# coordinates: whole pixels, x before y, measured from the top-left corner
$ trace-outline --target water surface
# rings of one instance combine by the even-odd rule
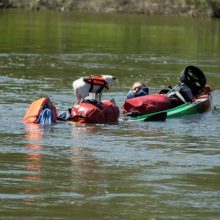
[[[0,215],[2,219],[158,219],[220,219],[220,149],[220,112],[220,67],[220,24],[217,20],[168,17],[152,17],[112,14],[105,15],[91,14],[46,12],[0,11],[0,113],[1,117],[0,128],[0,154],[1,158],[0,173]],[[188,64],[200,67],[206,73],[208,84],[215,89],[213,97],[216,110],[208,113],[168,120],[164,122],[132,122],[120,120],[116,125],[80,125],[69,123],[58,123],[52,126],[28,126],[21,123],[23,116],[31,102],[43,96],[49,96],[59,111],[65,110],[75,103],[71,82],[81,76],[94,73],[113,74],[117,79],[110,91],[104,94],[104,99],[114,98],[120,109],[132,83],[137,80],[144,80],[150,87],[150,92],[154,93],[167,86],[176,84],[180,73]]]

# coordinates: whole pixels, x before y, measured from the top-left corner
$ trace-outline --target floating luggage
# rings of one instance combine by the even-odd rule
[[[110,101],[105,100],[101,102],[97,102],[96,100],[86,100],[86,101],[79,103],[81,104],[74,105],[71,109],[71,117],[70,117],[72,121],[80,123],[95,123],[99,124],[110,123],[114,123],[118,121],[119,115],[119,110],[118,106]]]
[[[45,98],[41,98],[31,103],[23,119],[23,123],[28,124],[51,124],[56,122],[57,118],[57,113],[56,108],[48,97],[43,97]]]
[[[172,104],[170,98],[163,94],[150,94],[152,95],[147,95],[133,98],[125,100],[124,105],[123,103],[122,109],[123,113],[127,113],[134,112],[138,115],[143,115],[147,114],[161,111],[166,110],[172,107]]]

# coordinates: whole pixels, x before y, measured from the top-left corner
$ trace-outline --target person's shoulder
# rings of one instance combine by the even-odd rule
[[[139,96],[144,95],[148,95],[149,93],[149,88],[145,86],[146,87],[144,87],[139,91],[138,95],[141,95]]]
[[[136,97],[133,91],[129,91],[127,95],[127,99],[130,99]]]

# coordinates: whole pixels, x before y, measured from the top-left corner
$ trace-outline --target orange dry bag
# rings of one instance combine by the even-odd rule
[[[23,123],[28,124],[41,124],[40,118],[39,117],[42,112],[47,109],[48,110],[51,112],[51,117],[52,117],[50,121],[51,123],[55,123],[57,119],[57,112],[55,107],[52,102],[48,97],[43,97],[45,98],[41,98],[33,102],[32,102],[27,111],[23,119]]]

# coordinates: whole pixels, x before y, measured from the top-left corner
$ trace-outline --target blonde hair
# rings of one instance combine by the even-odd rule
[[[131,89],[134,90],[138,87],[141,87],[142,88],[146,86],[144,82],[140,81],[138,81],[134,83]]]

